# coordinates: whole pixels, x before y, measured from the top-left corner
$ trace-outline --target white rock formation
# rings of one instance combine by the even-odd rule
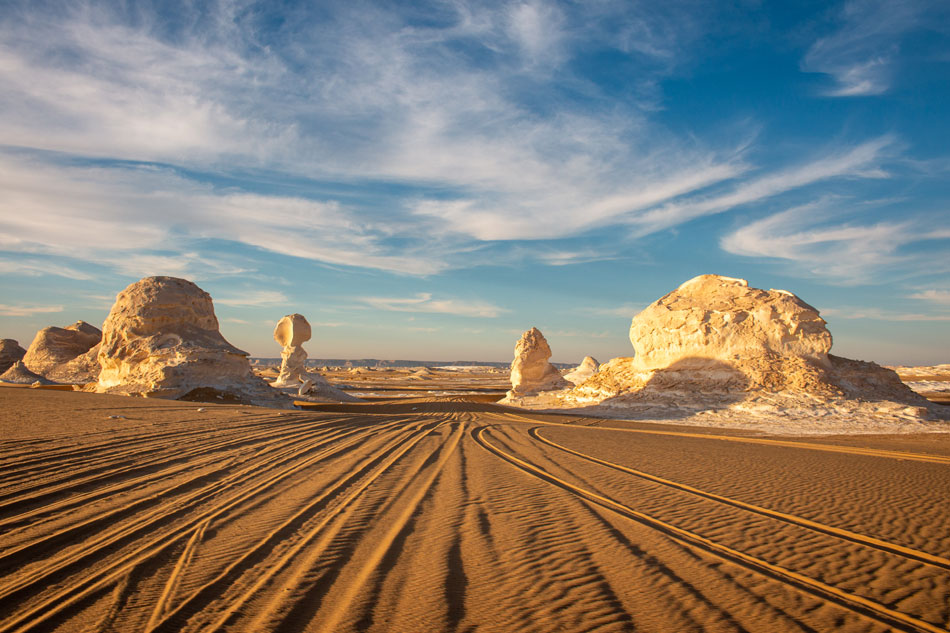
[[[570,372],[564,375],[564,379],[578,386],[599,370],[600,364],[597,360],[590,356],[586,356],[580,364]]]
[[[78,321],[73,324],[64,328],[56,327],[47,327],[38,332],[24,355],[23,360],[24,365],[35,373],[53,379],[49,374],[58,367],[84,354],[100,343],[102,332],[97,328],[83,321]]]
[[[0,373],[6,372],[11,367],[18,361],[22,360],[26,352],[15,339],[0,339]]]
[[[246,353],[227,342],[221,334],[210,295],[191,282],[183,279],[162,276],[144,278],[119,293],[103,328],[103,336],[98,358],[101,369],[95,391],[102,392],[143,395],[147,397],[255,404],[266,406],[291,406],[289,399],[253,374]]]
[[[13,365],[6,370],[0,377],[0,382],[16,384],[36,384],[49,385],[54,383],[44,377],[29,370],[22,361],[16,361]]]
[[[307,372],[306,365],[307,353],[301,345],[312,337],[311,326],[304,316],[296,313],[282,317],[275,328],[274,335],[275,341],[282,346],[282,362],[279,374],[271,386],[278,388],[290,388],[295,390],[298,397],[315,402],[361,402],[362,400],[333,386],[320,374]]]
[[[282,361],[279,375],[272,385],[276,387],[285,387],[298,386],[307,379],[305,363],[308,355],[301,345],[312,337],[311,326],[304,316],[295,313],[284,317],[278,321],[274,331],[274,340],[283,347],[281,354]]]
[[[97,382],[100,370],[98,355],[101,344],[97,344],[85,353],[80,355],[65,363],[54,367],[46,373],[46,377],[58,383],[81,385]]]
[[[561,389],[571,386],[561,375],[559,371],[549,362],[552,352],[543,334],[536,328],[532,328],[522,334],[515,347],[510,377],[512,388],[507,394],[506,400],[533,395],[543,391],[548,391]]]
[[[765,394],[783,394],[804,403],[840,399],[888,401],[924,407],[927,403],[902,384],[895,372],[870,363],[830,356],[832,337],[815,309],[788,291],[751,289],[745,280],[704,274],[691,280],[647,307],[633,318],[629,335],[637,357],[611,359],[599,372],[574,389],[563,400],[564,405],[595,404],[614,398],[613,405],[650,402],[676,406],[730,407]]]

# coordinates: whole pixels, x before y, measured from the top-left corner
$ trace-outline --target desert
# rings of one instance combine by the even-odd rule
[[[950,633],[950,0],[774,2],[511,0],[0,0],[0,633]]]
[[[744,280],[707,275],[686,283],[634,317],[630,337],[638,356],[557,368],[545,336],[534,327],[519,338],[509,370],[490,365],[318,365],[301,346],[314,335],[306,316],[295,313],[279,319],[272,338],[281,349],[280,363],[250,358],[221,336],[211,297],[190,281],[165,277],[145,278],[119,293],[98,337],[91,335],[43,366],[48,376],[94,348],[98,366],[93,383],[55,383],[15,363],[24,380],[0,382],[0,570],[0,631],[592,631],[673,630],[942,631],[950,624],[950,520],[950,427],[946,405],[927,400],[897,379],[915,377],[933,389],[937,368],[892,369],[830,356],[832,338],[815,310],[790,293],[752,289]],[[704,331],[708,310],[714,310],[719,324]]]

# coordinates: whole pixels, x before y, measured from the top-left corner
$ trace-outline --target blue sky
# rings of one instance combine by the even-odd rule
[[[633,355],[626,331],[635,312],[698,273],[744,277],[755,287],[788,289],[822,310],[840,355],[888,363],[950,363],[950,5],[942,1],[754,2],[385,2],[7,2],[0,15],[0,335],[28,344],[37,328],[83,319],[100,325],[118,291],[142,276],[164,274],[190,278],[212,294],[225,337],[255,355],[277,356],[271,328],[284,313],[301,312],[314,324],[311,357],[507,360],[521,331],[539,326],[560,362]]]

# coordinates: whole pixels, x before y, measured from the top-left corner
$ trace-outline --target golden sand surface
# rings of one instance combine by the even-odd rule
[[[32,389],[0,390],[0,633],[19,631],[449,632],[464,631],[942,631],[950,624],[950,443],[948,435],[764,437],[732,431],[539,414],[455,398],[420,398],[289,411]]]

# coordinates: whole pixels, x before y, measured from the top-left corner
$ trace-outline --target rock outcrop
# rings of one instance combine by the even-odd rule
[[[507,394],[506,400],[534,395],[540,392],[562,389],[571,386],[561,375],[559,371],[549,362],[552,352],[543,334],[536,328],[532,328],[522,334],[515,347],[510,377],[512,388]]]
[[[6,370],[0,377],[0,382],[19,384],[33,384],[50,385],[54,383],[44,377],[29,370],[22,361],[16,361],[13,365]]]
[[[599,370],[600,364],[597,360],[590,356],[586,356],[580,364],[570,372],[564,375],[564,379],[576,385],[583,383],[585,381]]]
[[[81,385],[97,382],[100,370],[98,355],[101,344],[97,344],[87,352],[61,365],[57,365],[46,373],[46,377],[58,383]]]
[[[282,363],[279,373],[272,386],[278,388],[295,388],[298,397],[317,402],[360,402],[361,400],[333,386],[320,374],[307,372],[306,365],[307,353],[301,345],[312,337],[311,326],[304,316],[296,313],[282,317],[275,328],[274,335],[275,341],[282,346]]]
[[[22,360],[26,352],[15,339],[0,339],[0,373],[6,372],[11,367],[18,361]]]
[[[276,387],[299,386],[306,378],[306,360],[308,356],[307,352],[303,349],[302,344],[310,339],[312,334],[310,325],[304,316],[297,313],[285,316],[278,321],[274,331],[274,340],[283,347],[281,354],[282,361],[278,377],[272,384]]]
[[[163,398],[253,404],[268,406],[291,406],[289,399],[252,373],[247,353],[233,346],[221,335],[210,295],[191,282],[183,279],[161,276],[144,278],[119,293],[103,327],[102,343],[98,356],[101,370],[95,391]]]
[[[902,384],[894,372],[873,364],[831,356],[832,337],[818,311],[788,291],[750,288],[745,280],[704,274],[686,282],[633,317],[629,335],[637,356],[613,359],[572,392],[576,400],[599,401],[624,394],[637,399],[702,400],[735,403],[750,394],[765,393],[807,394],[811,397],[889,400],[921,405],[922,400]]]
[[[52,379],[49,373],[61,366],[84,354],[101,342],[102,333],[99,329],[83,321],[78,321],[73,324],[64,328],[56,327],[47,327],[38,332],[23,357],[23,362],[32,372]]]

